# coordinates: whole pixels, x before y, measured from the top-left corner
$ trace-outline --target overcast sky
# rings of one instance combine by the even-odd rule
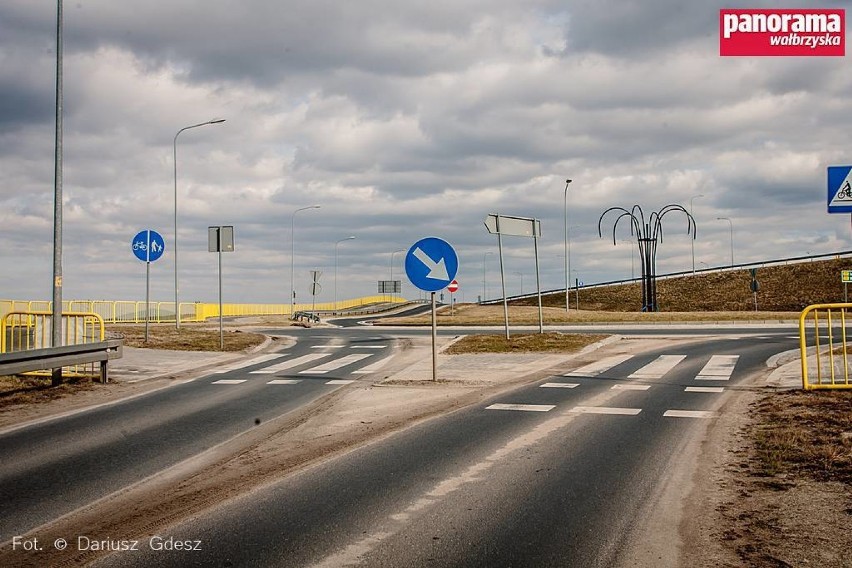
[[[564,286],[564,194],[567,177],[572,278],[589,283],[631,276],[628,224],[618,225],[618,246],[612,246],[612,217],[605,218],[603,239],[598,237],[598,219],[608,207],[640,205],[647,215],[668,204],[692,205],[698,229],[694,247],[696,268],[730,264],[730,217],[736,263],[852,249],[849,215],[826,214],[826,166],[852,164],[852,75],[848,57],[719,57],[719,2],[670,0],[433,0],[426,2],[371,0],[76,0],[64,4],[64,299],[145,299],[145,264],[132,256],[131,239],[140,229],[155,229],[166,238],[166,254],[151,266],[152,299],[174,299],[174,138],[180,128],[220,117],[227,122],[184,131],[177,139],[178,238],[180,293],[182,301],[217,301],[217,255],[207,252],[207,226],[235,225],[236,252],[223,255],[224,301],[286,303],[292,262],[298,301],[308,301],[309,269],[322,269],[320,302],[333,300],[336,249],[339,299],[376,293],[377,281],[402,277],[404,295],[416,298],[419,292],[404,278],[404,251],[425,235],[445,238],[459,251],[461,294],[469,302],[482,293],[484,259],[489,297],[499,297],[497,242],[482,223],[488,213],[540,218],[543,234],[539,245],[543,290]],[[2,0],[0,16],[0,299],[50,299],[52,282],[56,3],[42,0]],[[677,211],[664,217],[665,240],[658,248],[658,273],[692,269],[687,219]],[[533,292],[535,283],[532,240],[508,237],[504,243],[508,293]],[[800,7],[801,2],[751,2],[740,7]],[[824,1],[818,7],[850,7],[850,2]]]

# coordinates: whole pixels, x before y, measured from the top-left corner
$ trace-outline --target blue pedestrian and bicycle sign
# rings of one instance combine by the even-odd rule
[[[827,185],[828,213],[852,213],[852,166],[830,166],[827,170]]]
[[[134,255],[140,260],[144,262],[153,262],[159,259],[163,254],[165,247],[164,239],[160,234],[152,230],[142,230],[133,239],[131,245]]]
[[[405,268],[407,276],[413,285],[423,291],[434,292],[447,287],[454,279],[458,270],[458,256],[452,246],[442,239],[435,237],[428,237],[418,241],[409,249],[405,259]]]

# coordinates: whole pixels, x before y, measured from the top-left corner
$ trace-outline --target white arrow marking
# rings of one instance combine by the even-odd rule
[[[437,262],[434,261],[423,251],[419,247],[414,250],[413,256],[422,262],[430,271],[425,277],[428,278],[438,280],[449,280],[449,276],[445,264],[444,258],[442,258]]]

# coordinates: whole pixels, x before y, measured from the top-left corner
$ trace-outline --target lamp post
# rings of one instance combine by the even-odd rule
[[[320,205],[311,205],[313,206],[308,206],[297,209],[292,213],[291,220],[291,259],[290,282],[290,292],[291,310],[290,314],[291,318],[295,312],[295,308],[294,277],[294,258],[295,254],[294,237],[295,216],[300,211],[312,209],[319,209]]]
[[[355,239],[355,236],[350,236],[343,239],[336,241],[335,246],[335,256],[334,279],[334,310],[337,310],[337,299],[338,301],[337,292],[337,278],[338,256],[338,245],[342,242]]]
[[[717,217],[717,220],[724,220],[729,222],[730,228],[730,243],[731,263],[731,267],[735,266],[734,265],[734,259],[733,228],[733,224],[731,219],[726,217]]]
[[[208,121],[181,128],[174,136],[173,147],[174,187],[174,239],[173,243],[175,291],[175,306],[176,328],[180,329],[180,311],[179,296],[178,273],[178,229],[177,225],[178,213],[177,171],[177,158],[176,147],[178,137],[183,131],[208,125],[224,123],[226,119],[213,119]]]
[[[694,246],[694,242],[695,238],[690,240],[691,245],[692,267],[692,273],[695,274],[695,263]],[[701,193],[690,198],[690,214],[694,219],[693,212],[693,200],[697,198],[701,198],[705,196]]]
[[[393,263],[394,255],[398,253],[405,252],[407,252],[403,249],[398,250],[394,251],[391,254],[390,269],[390,279],[391,285],[393,288]]]
[[[483,291],[482,302],[484,302],[487,296],[486,273],[486,257],[494,253],[490,252],[485,252],[483,255]]]
[[[570,254],[570,247],[568,221],[568,210],[567,205],[568,187],[572,180],[567,178],[564,193],[564,246],[565,252],[564,256],[565,264],[565,298],[566,312],[569,312],[569,296]]]
[[[519,275],[520,279],[520,295],[523,295],[524,291],[523,280],[523,273],[518,271],[516,271],[512,273]]]

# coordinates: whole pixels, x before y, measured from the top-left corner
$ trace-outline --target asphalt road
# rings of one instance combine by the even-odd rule
[[[328,381],[352,379],[351,373],[389,355],[392,341],[373,332],[352,337],[326,333],[305,334],[291,349],[259,359],[251,365],[212,375],[118,403],[0,434],[0,501],[2,508],[0,519],[0,542],[8,543],[13,537],[148,477],[252,429],[258,421],[263,422],[296,409],[341,386]]]
[[[613,566],[622,561],[668,470],[712,421],[726,395],[752,373],[763,369],[768,356],[797,346],[789,330],[742,338],[700,341],[661,349],[568,376],[556,376],[427,422],[302,471],[169,529],[165,537],[199,546],[201,550],[120,552],[102,560],[98,566],[346,566]]]

